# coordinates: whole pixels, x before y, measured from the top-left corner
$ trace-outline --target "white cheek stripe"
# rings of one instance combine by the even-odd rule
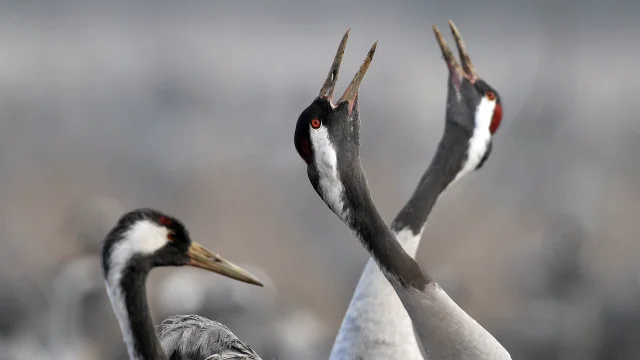
[[[343,186],[338,177],[337,162],[337,153],[329,138],[327,128],[322,125],[319,129],[310,129],[310,135],[314,150],[314,159],[317,170],[319,174],[319,189],[323,196],[323,199],[334,212],[344,221],[346,221],[347,212],[344,208],[343,196],[344,190]]]
[[[166,244],[168,240],[167,235],[169,230],[149,220],[141,220],[134,224],[128,231],[123,234],[123,238],[115,245],[111,252],[109,259],[109,272],[106,282],[107,293],[113,308],[122,332],[124,341],[126,345],[131,359],[139,359],[138,354],[133,353],[133,338],[129,328],[129,316],[120,284],[122,273],[132,256],[139,254],[146,255],[150,254],[156,251]]]
[[[490,126],[493,115],[496,105],[496,100],[490,100],[483,96],[476,109],[475,122],[475,126],[472,137],[469,141],[468,156],[463,167],[448,187],[452,185],[456,182],[463,176],[476,168],[482,159],[486,152],[491,139]]]

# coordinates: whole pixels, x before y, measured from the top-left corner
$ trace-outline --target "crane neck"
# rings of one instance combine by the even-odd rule
[[[168,360],[157,337],[147,299],[146,288],[146,279],[150,269],[146,266],[133,263],[122,269],[117,285],[113,286],[107,282],[107,288],[112,305],[120,326],[130,359],[135,360]]]
[[[469,130],[453,122],[448,121],[445,126],[445,130],[432,161],[420,180],[412,196],[395,218],[390,227],[387,226],[376,208],[369,191],[365,174],[358,160],[354,166],[358,168],[353,178],[347,179],[344,183],[345,193],[350,209],[347,224],[361,240],[375,261],[385,270],[399,280],[401,284],[421,289],[427,284],[433,281],[429,275],[424,273],[417,263],[402,247],[393,234],[409,228],[414,236],[419,236],[438,198],[447,187],[473,169],[465,166],[469,159],[468,155],[470,140]]]
[[[344,220],[349,227],[361,241],[372,257],[387,274],[393,276],[403,287],[412,287],[421,290],[433,280],[424,273],[416,261],[406,253],[382,218],[375,205],[367,185],[367,180],[361,165],[357,164],[359,171],[355,171],[355,177],[351,179],[352,183],[345,183],[345,196],[349,205],[349,215]]]
[[[447,124],[443,135],[432,161],[418,183],[417,187],[411,197],[395,218],[391,224],[391,229],[396,233],[409,228],[415,237],[420,234],[437,200],[446,189],[465,174],[464,167],[468,157],[469,135],[463,128]]]

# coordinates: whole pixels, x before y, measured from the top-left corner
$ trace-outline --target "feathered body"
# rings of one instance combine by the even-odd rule
[[[162,324],[162,328],[159,337],[163,348],[170,360],[202,360],[206,359],[217,360],[261,360],[258,354],[250,347],[237,338],[226,326],[218,322],[196,315],[178,315],[166,319]]]

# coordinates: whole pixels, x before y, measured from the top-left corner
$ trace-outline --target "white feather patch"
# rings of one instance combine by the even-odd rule
[[[469,141],[469,146],[467,159],[461,171],[457,174],[455,178],[448,186],[451,186],[466,174],[474,170],[478,165],[487,151],[491,138],[490,127],[496,105],[496,100],[490,100],[483,96],[476,109],[475,126],[472,137]]]
[[[317,129],[311,129],[310,137],[314,147],[315,154],[315,163],[319,176],[319,189],[322,194],[324,200],[332,210],[345,222],[347,218],[348,212],[344,207],[343,196],[344,188],[338,177],[337,162],[337,153],[329,138],[328,130],[323,126]]]
[[[123,234],[122,240],[115,244],[110,254],[109,260],[109,272],[106,282],[107,293],[113,308],[122,332],[124,341],[131,359],[136,360],[140,359],[139,355],[134,353],[133,338],[129,328],[129,316],[120,284],[123,271],[127,265],[132,256],[139,254],[146,255],[150,254],[156,251],[166,244],[168,240],[168,229],[149,220],[141,220],[132,225],[130,229]]]

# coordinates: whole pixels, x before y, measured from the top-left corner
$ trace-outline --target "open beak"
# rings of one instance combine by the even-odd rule
[[[458,63],[456,59],[444,38],[436,26],[433,24],[433,30],[442,52],[442,54],[450,70],[450,75],[455,75],[458,85],[462,78],[465,78],[473,84],[478,78],[475,69],[467,52],[466,47],[458,30],[453,21],[449,20],[449,25],[453,34],[458,50],[462,64],[462,66]]]
[[[228,277],[237,280],[251,284],[262,286],[263,285],[254,275],[205,248],[197,243],[193,242],[188,249],[187,254],[190,260],[188,264],[190,266],[196,267],[211,271]]]
[[[349,105],[349,112],[351,112],[354,104],[357,97],[360,84],[363,79],[368,68],[371,62],[375,52],[377,45],[377,40],[368,52],[367,56],[362,64],[360,68],[347,88],[344,93],[338,101],[338,104],[347,101]]]
[[[340,66],[350,30],[347,30],[340,43],[328,75],[320,91],[319,96],[331,102],[338,76]],[[377,40],[369,51],[369,52],[363,63],[344,93],[338,101],[337,104],[347,101],[349,104],[349,112],[351,112],[358,93],[358,89],[371,62],[377,46]]]

